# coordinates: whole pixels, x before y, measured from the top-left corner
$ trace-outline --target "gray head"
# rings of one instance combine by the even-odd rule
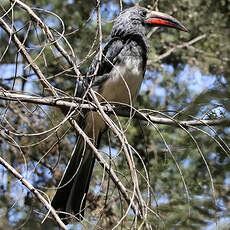
[[[144,23],[146,15],[148,11],[146,8],[140,7],[131,7],[121,12],[121,14],[116,18],[112,29],[112,33],[111,36],[113,37],[117,36],[122,37],[124,37],[128,35],[142,35],[142,36],[146,34],[146,29]]]
[[[115,20],[112,30],[111,36],[114,37],[118,36],[121,37],[129,36],[129,35],[133,36],[137,35],[141,36],[145,36],[147,31],[150,27],[159,26],[169,27],[188,32],[188,31],[179,21],[172,17],[166,14],[159,12],[155,11],[151,11],[143,7],[136,6],[127,9],[121,12],[121,13]]]

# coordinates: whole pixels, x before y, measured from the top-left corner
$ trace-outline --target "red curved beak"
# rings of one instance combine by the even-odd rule
[[[145,23],[154,26],[165,27],[169,27],[173,28],[187,32],[189,32],[189,30],[181,23],[176,19],[171,16],[164,13],[163,13],[156,11],[150,11],[152,12],[148,13],[146,18]]]

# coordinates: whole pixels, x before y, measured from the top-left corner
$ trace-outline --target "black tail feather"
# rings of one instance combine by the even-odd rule
[[[74,152],[62,178],[51,204],[54,209],[62,212],[66,212],[75,215],[77,221],[79,221],[83,219],[86,201],[86,198],[89,187],[90,180],[92,173],[95,160],[94,154],[92,152],[91,148],[89,148],[82,138],[79,138]],[[67,225],[71,220],[71,215],[60,213],[59,215]]]

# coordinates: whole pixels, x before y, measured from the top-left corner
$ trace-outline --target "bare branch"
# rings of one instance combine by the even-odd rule
[[[0,91],[0,98],[4,100],[13,101],[17,101],[45,105],[60,107],[73,108],[78,108],[92,110],[98,110],[97,105],[88,102],[82,103],[82,98],[64,97],[57,98],[53,97],[43,97],[33,96],[21,94],[11,93],[1,90]],[[184,127],[199,126],[211,126],[230,125],[230,119],[226,118],[209,120],[201,119],[203,120],[188,120],[184,121],[176,120],[173,118],[161,118],[151,115],[151,114],[159,112],[152,110],[148,110],[148,112],[144,112],[141,110],[137,110],[132,107],[132,113],[133,111],[132,117],[141,120],[146,120],[146,118],[152,122],[156,124],[172,125],[176,125],[176,126],[180,125]],[[126,105],[122,105],[122,107],[116,107],[115,105],[109,104],[103,105],[103,103],[100,107],[104,112],[109,114],[114,113],[119,116],[126,117],[130,117],[130,106]],[[67,100],[75,101],[73,102],[65,101]]]
[[[34,21],[36,21],[41,28],[47,36],[50,41],[54,44],[57,49],[67,61],[70,65],[74,67],[74,70],[77,75],[78,76],[82,75],[81,74],[77,67],[76,63],[75,62],[66,51],[59,43],[54,37],[49,28],[34,12],[29,6],[19,0],[9,0],[13,3],[16,4],[27,12]],[[75,57],[75,54],[72,52],[73,57]]]
[[[202,119],[208,117],[206,114],[198,119],[188,116],[190,120],[177,120],[178,115],[171,116],[165,113],[151,109],[135,109],[132,104],[128,105],[115,103],[109,103],[104,100],[102,104],[99,95],[89,85],[82,98],[73,97],[64,92],[59,96],[60,90],[50,85],[51,79],[44,76],[41,70],[43,70],[39,61],[43,58],[45,66],[49,66],[47,60],[48,55],[44,51],[47,46],[47,42],[39,47],[43,47],[34,59],[25,44],[30,40],[29,34],[31,30],[30,26],[34,22],[36,29],[42,33],[42,39],[48,40],[48,45],[55,58],[58,53],[58,58],[65,59],[63,64],[58,69],[59,72],[50,78],[63,77],[65,72],[74,70],[74,78],[80,80],[84,85],[84,77],[79,70],[79,66],[93,54],[96,42],[99,41],[99,50],[100,60],[102,57],[102,22],[100,5],[101,1],[96,0],[97,20],[97,29],[93,43],[86,57],[81,61],[77,61],[71,44],[67,41],[64,23],[58,15],[43,9],[33,8],[24,3],[20,0],[10,0],[11,6],[5,15],[9,12],[12,12],[12,17],[8,16],[9,22],[3,17],[0,18],[0,25],[6,32],[9,36],[9,41],[4,53],[3,57],[9,48],[11,43],[14,43],[18,52],[26,59],[29,65],[33,69],[32,74],[36,74],[44,87],[49,89],[53,94],[51,97],[42,97],[42,92],[35,96],[33,92],[29,95],[9,90],[11,89],[0,82],[4,89],[0,88],[0,99],[2,99],[3,115],[2,121],[0,128],[0,136],[7,142],[11,142],[8,138],[14,135],[18,137],[16,143],[22,148],[31,147],[37,145],[45,145],[46,153],[39,159],[31,157],[38,162],[34,169],[35,170],[38,164],[43,164],[52,171],[53,167],[45,162],[45,157],[50,153],[56,156],[62,150],[59,145],[57,151],[55,147],[60,142],[59,131],[68,120],[80,137],[84,140],[95,155],[102,168],[106,171],[121,195],[123,201],[128,204],[128,208],[124,211],[122,206],[122,217],[116,223],[115,228],[120,225],[132,209],[135,215],[132,215],[134,228],[140,229],[145,223],[146,229],[150,229],[148,213],[150,212],[159,218],[158,214],[153,211],[154,208],[151,203],[151,195],[155,193],[151,190],[150,180],[145,162],[141,155],[129,143],[126,136],[126,131],[130,123],[133,118],[141,120],[150,125],[156,130],[175,163],[184,185],[189,203],[189,194],[181,168],[171,149],[172,148],[156,124],[162,124],[179,128],[189,135],[196,147],[206,165],[207,163],[195,137],[190,132],[191,129],[200,130],[206,132],[203,127],[207,127],[212,130],[211,126],[219,126],[230,125],[230,119],[225,118],[209,120]],[[127,160],[129,171],[127,183],[129,187],[120,179],[119,172],[115,171],[110,162],[101,153],[90,138],[86,134],[77,121],[82,109],[85,110],[95,111],[99,114],[110,130],[112,130],[121,147],[120,152],[124,153],[124,158]],[[47,200],[39,190],[35,188],[17,171],[4,160],[0,157],[0,163],[6,168],[44,204],[48,210],[47,216],[51,212],[61,229],[67,229]],[[153,60],[149,60],[147,64],[151,65],[156,62],[159,62],[170,55],[178,49],[186,48],[203,53],[192,46],[197,42],[206,38],[206,33],[180,45],[172,46],[164,53]],[[24,31],[28,23],[24,24],[22,28],[17,31],[13,28],[15,27],[14,8],[16,5],[30,17],[29,24],[24,40],[19,37],[19,30]],[[51,29],[39,16],[38,11],[40,11],[54,15],[62,22],[62,28],[61,32]],[[45,105],[60,108],[65,117],[59,116],[53,120],[53,115],[42,106],[35,105]],[[140,184],[139,175],[143,178],[148,188],[148,194],[143,195]],[[16,68],[15,75],[12,79],[15,82],[21,79],[30,81],[27,78],[23,79],[23,75]],[[142,163],[144,171],[137,169],[136,164],[134,160],[136,156]],[[128,125],[124,127],[118,116],[129,118]],[[225,146],[214,137],[210,133],[210,137],[225,151]],[[57,141],[48,141],[48,138],[55,133]],[[158,11],[159,0],[155,0],[154,9]],[[147,35],[149,38],[158,28],[154,28]],[[37,118],[40,109],[45,116]],[[37,137],[45,134],[50,134],[41,139]],[[215,187],[211,176],[210,178],[213,189]],[[35,120],[41,121],[39,125],[35,125]],[[3,77],[3,82],[12,80]],[[75,92],[78,92],[78,83],[75,87]],[[7,103],[4,101],[13,101],[17,103]],[[37,139],[29,139],[30,136],[36,137]],[[114,122],[111,115],[118,120]],[[68,48],[68,53],[65,49],[66,43]],[[212,175],[207,165],[207,167],[210,176]],[[120,0],[120,6],[122,9],[122,1]],[[37,37],[41,45],[40,36]],[[57,163],[61,159],[59,154]],[[44,118],[47,124],[42,123]],[[16,60],[16,66],[20,60]],[[54,81],[58,85],[60,81]],[[70,132],[71,138],[74,133]],[[31,106],[24,103],[31,103]],[[95,71],[99,69],[99,64]],[[24,127],[25,124],[30,128]],[[68,127],[67,133],[71,128]],[[140,224],[137,222],[141,219]],[[68,147],[64,146],[64,150]]]
[[[205,34],[201,35],[193,39],[188,42],[183,43],[179,45],[177,45],[167,51],[161,55],[159,55],[156,59],[152,60],[148,60],[147,64],[150,65],[163,59],[167,57],[172,53],[178,49],[180,49],[191,46],[193,44],[205,38],[206,38],[206,36],[208,35]]]
[[[80,135],[83,137],[86,142],[90,147],[93,151],[98,161],[105,169],[110,176],[113,181],[117,186],[119,190],[122,194],[127,203],[130,204],[133,209],[134,213],[138,213],[137,208],[133,202],[129,197],[127,191],[127,190],[116,175],[114,171],[106,161],[105,161],[100,152],[94,145],[89,138],[84,132],[73,118],[70,118],[69,120],[70,122],[79,134]]]
[[[53,216],[56,221],[61,229],[67,230],[67,228],[63,222],[61,220],[56,212],[52,207],[48,201],[41,195],[35,187],[31,184],[18,172],[2,158],[0,156],[0,164],[2,165],[11,173],[26,187],[30,190],[30,192],[34,194],[40,202],[44,204],[44,205]]]
[[[26,50],[24,46],[20,41],[15,33],[16,32],[12,30],[2,18],[0,18],[0,24],[2,27],[8,34],[12,39],[12,40],[20,52],[25,58],[31,66],[35,73],[39,78],[44,87],[48,88],[53,94],[53,95],[58,96],[58,95],[54,87],[48,82],[38,66],[34,61],[30,55]]]

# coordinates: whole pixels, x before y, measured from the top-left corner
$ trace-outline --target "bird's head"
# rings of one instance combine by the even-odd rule
[[[123,37],[127,36],[128,35],[140,35],[144,36],[150,27],[168,27],[173,28],[187,32],[188,32],[188,29],[184,26],[177,20],[171,16],[167,15],[167,14],[156,11],[152,11],[147,9],[143,7],[136,6],[127,9],[121,12],[121,13],[115,20],[114,25],[112,31],[112,37],[118,36]]]

